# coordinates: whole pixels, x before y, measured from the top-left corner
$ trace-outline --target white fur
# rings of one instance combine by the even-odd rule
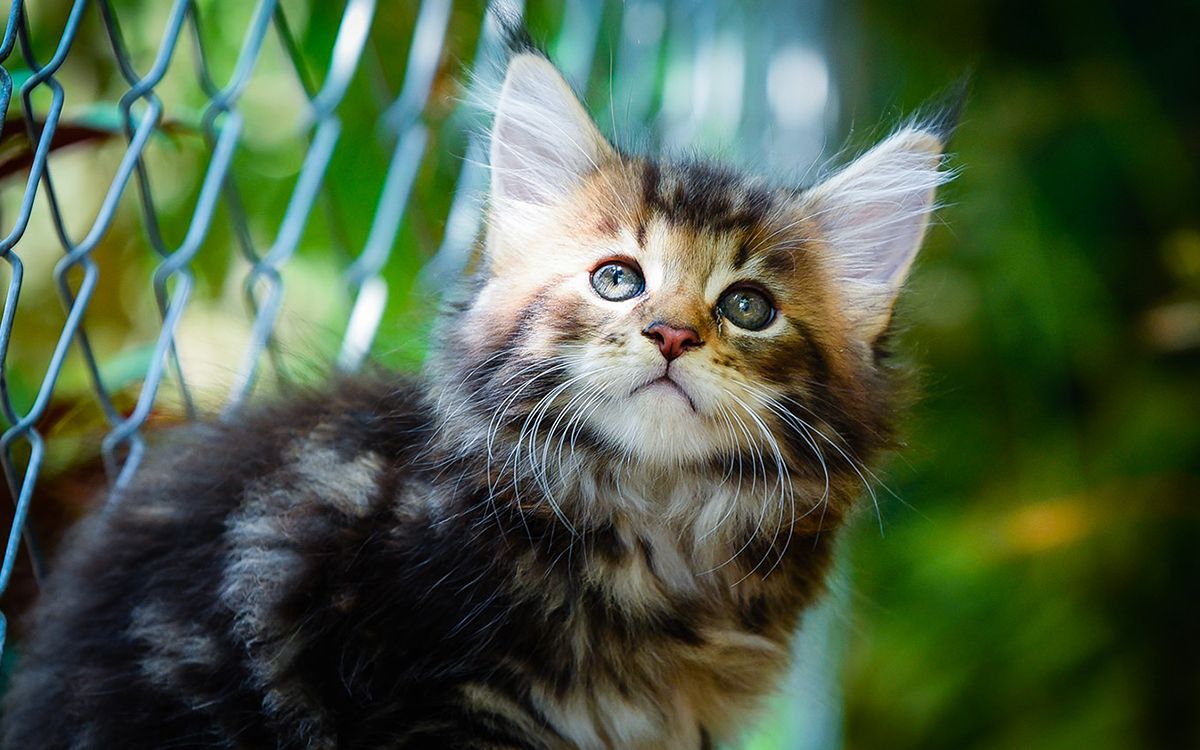
[[[189,695],[187,687],[187,672],[192,669],[215,670],[220,666],[221,655],[215,637],[200,623],[183,621],[174,615],[161,603],[150,602],[137,607],[132,612],[128,636],[144,648],[140,664],[141,672],[160,689]]]
[[[284,454],[299,482],[323,501],[352,516],[360,516],[367,512],[379,486],[379,476],[383,469],[383,461],[374,452],[364,452],[348,460],[326,441],[336,433],[334,425],[320,426],[313,435],[292,444]]]
[[[886,327],[891,309],[918,251],[935,207],[935,190],[954,176],[952,171],[942,170],[942,138],[916,125],[903,128],[808,193],[804,213],[818,223],[835,277],[847,301],[850,315],[866,341],[874,338]]]
[[[521,54],[511,60],[497,105],[491,135],[492,201],[498,204],[519,203],[545,205],[556,203],[611,154],[611,149],[557,70],[543,58],[530,54]]]

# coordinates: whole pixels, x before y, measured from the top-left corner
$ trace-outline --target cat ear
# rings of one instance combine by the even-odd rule
[[[941,169],[945,141],[938,128],[913,126],[901,129],[804,196],[804,212],[818,226],[833,275],[844,296],[852,322],[866,341],[873,341],[887,328],[895,300],[923,239],[933,209],[936,188],[954,175]]]
[[[550,205],[562,199],[587,175],[614,155],[612,148],[600,133],[562,76],[550,62],[535,54],[523,53],[511,58],[497,106],[491,137],[490,163],[492,171],[491,190],[493,201]]]

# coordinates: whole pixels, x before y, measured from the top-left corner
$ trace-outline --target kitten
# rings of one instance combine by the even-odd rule
[[[893,303],[921,241],[939,184],[946,128],[936,122],[906,126],[831,178],[808,190],[781,187],[702,161],[672,162],[620,153],[604,139],[551,63],[528,49],[510,58],[492,129],[489,221],[481,267],[442,319],[429,365],[420,380],[398,376],[342,380],[306,397],[263,406],[233,423],[200,425],[174,437],[121,498],[84,522],[47,586],[4,711],[4,748],[702,748],[734,735],[787,667],[790,635],[822,587],[835,535],[862,488],[865,469],[890,442],[896,384],[884,351]]]

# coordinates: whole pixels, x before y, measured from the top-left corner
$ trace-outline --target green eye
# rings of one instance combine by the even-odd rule
[[[608,261],[596,268],[591,274],[591,284],[599,296],[610,301],[623,301],[639,295],[645,290],[645,283],[640,271],[628,263],[616,261]]]
[[[740,328],[755,331],[763,329],[773,321],[776,312],[773,303],[765,293],[750,287],[738,287],[727,291],[718,302],[717,309],[720,315]]]

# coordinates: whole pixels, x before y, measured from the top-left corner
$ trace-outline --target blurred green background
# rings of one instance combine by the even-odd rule
[[[884,537],[865,523],[853,544],[853,598],[846,676],[848,745],[858,748],[1200,748],[1200,254],[1200,99],[1193,92],[1200,77],[1194,30],[1200,27],[1200,3],[865,2],[848,13],[845,69],[854,71],[851,92],[860,118],[896,103],[914,102],[968,61],[976,66],[975,89],[953,150],[963,175],[947,192],[946,227],[934,232],[908,294],[909,346],[924,373],[924,396],[911,423],[908,448],[890,471],[891,485],[911,506],[888,503]]]
[[[923,253],[903,303],[904,348],[920,371],[922,397],[906,425],[906,448],[883,473],[882,528],[868,513],[850,533],[821,657],[838,668],[841,695],[827,694],[838,729],[826,742],[851,748],[1200,748],[1200,96],[1200,3],[1040,3],[857,0],[825,6],[814,18],[838,97],[826,113],[830,156],[846,138],[860,148],[971,67],[975,84],[952,150],[961,175],[943,195],[946,205]],[[400,87],[418,3],[382,2],[367,50],[338,114],[345,128],[326,177],[327,190],[283,274],[287,295],[278,335],[284,358],[314,374],[336,352],[352,297],[339,275],[365,242],[392,144],[378,126],[379,114]],[[481,3],[455,3],[426,118],[431,137],[385,277],[390,291],[375,356],[394,367],[417,367],[438,296],[417,275],[437,249],[467,141],[457,103],[480,28]],[[259,249],[271,245],[308,144],[305,94],[278,41],[271,36],[239,106],[248,124],[233,166]],[[136,394],[160,320],[148,287],[154,265],[132,186],[95,255],[101,282],[86,318],[109,386],[126,407]],[[226,210],[220,209],[195,264],[197,288],[179,335],[186,373],[203,404],[220,405],[245,345],[249,317],[240,286],[250,265],[236,251]],[[49,540],[82,509],[82,489],[100,477],[95,455],[105,427],[81,359],[73,353],[40,427],[50,442],[34,508],[33,526]],[[168,244],[177,244],[185,231],[209,155],[197,128],[207,100],[196,83],[192,45],[182,44],[159,90],[170,125],[147,152],[155,203]],[[50,270],[62,252],[42,198],[17,249],[27,272],[5,371],[19,408],[30,405],[64,318]],[[64,120],[99,130],[112,125],[123,85],[93,8],[59,76],[67,93]],[[85,233],[125,147],[122,137],[100,137],[55,152],[50,163],[71,235]],[[282,0],[302,57],[317,85],[329,56],[343,3]],[[219,81],[231,71],[253,4],[199,1],[205,46]],[[624,4],[604,6],[588,102],[621,125],[610,82]],[[115,2],[137,69],[146,70],[158,45],[169,3]],[[19,165],[0,176],[0,225],[10,230],[23,190],[20,103],[14,102],[0,147],[0,162]],[[561,61],[580,53],[555,33],[571,10],[550,2],[529,3],[529,25]],[[69,2],[41,0],[29,8],[35,47],[44,60],[58,41]],[[746,747],[801,747],[786,696]],[[151,424],[178,419],[179,394],[169,381]],[[5,602],[6,613],[22,609],[33,587],[19,579]],[[739,4],[742,19],[770,24],[771,5]],[[738,151],[726,135],[709,132],[699,140],[723,153]],[[23,65],[15,56],[4,64],[20,85]],[[650,93],[656,103],[677,96],[659,86]]]

